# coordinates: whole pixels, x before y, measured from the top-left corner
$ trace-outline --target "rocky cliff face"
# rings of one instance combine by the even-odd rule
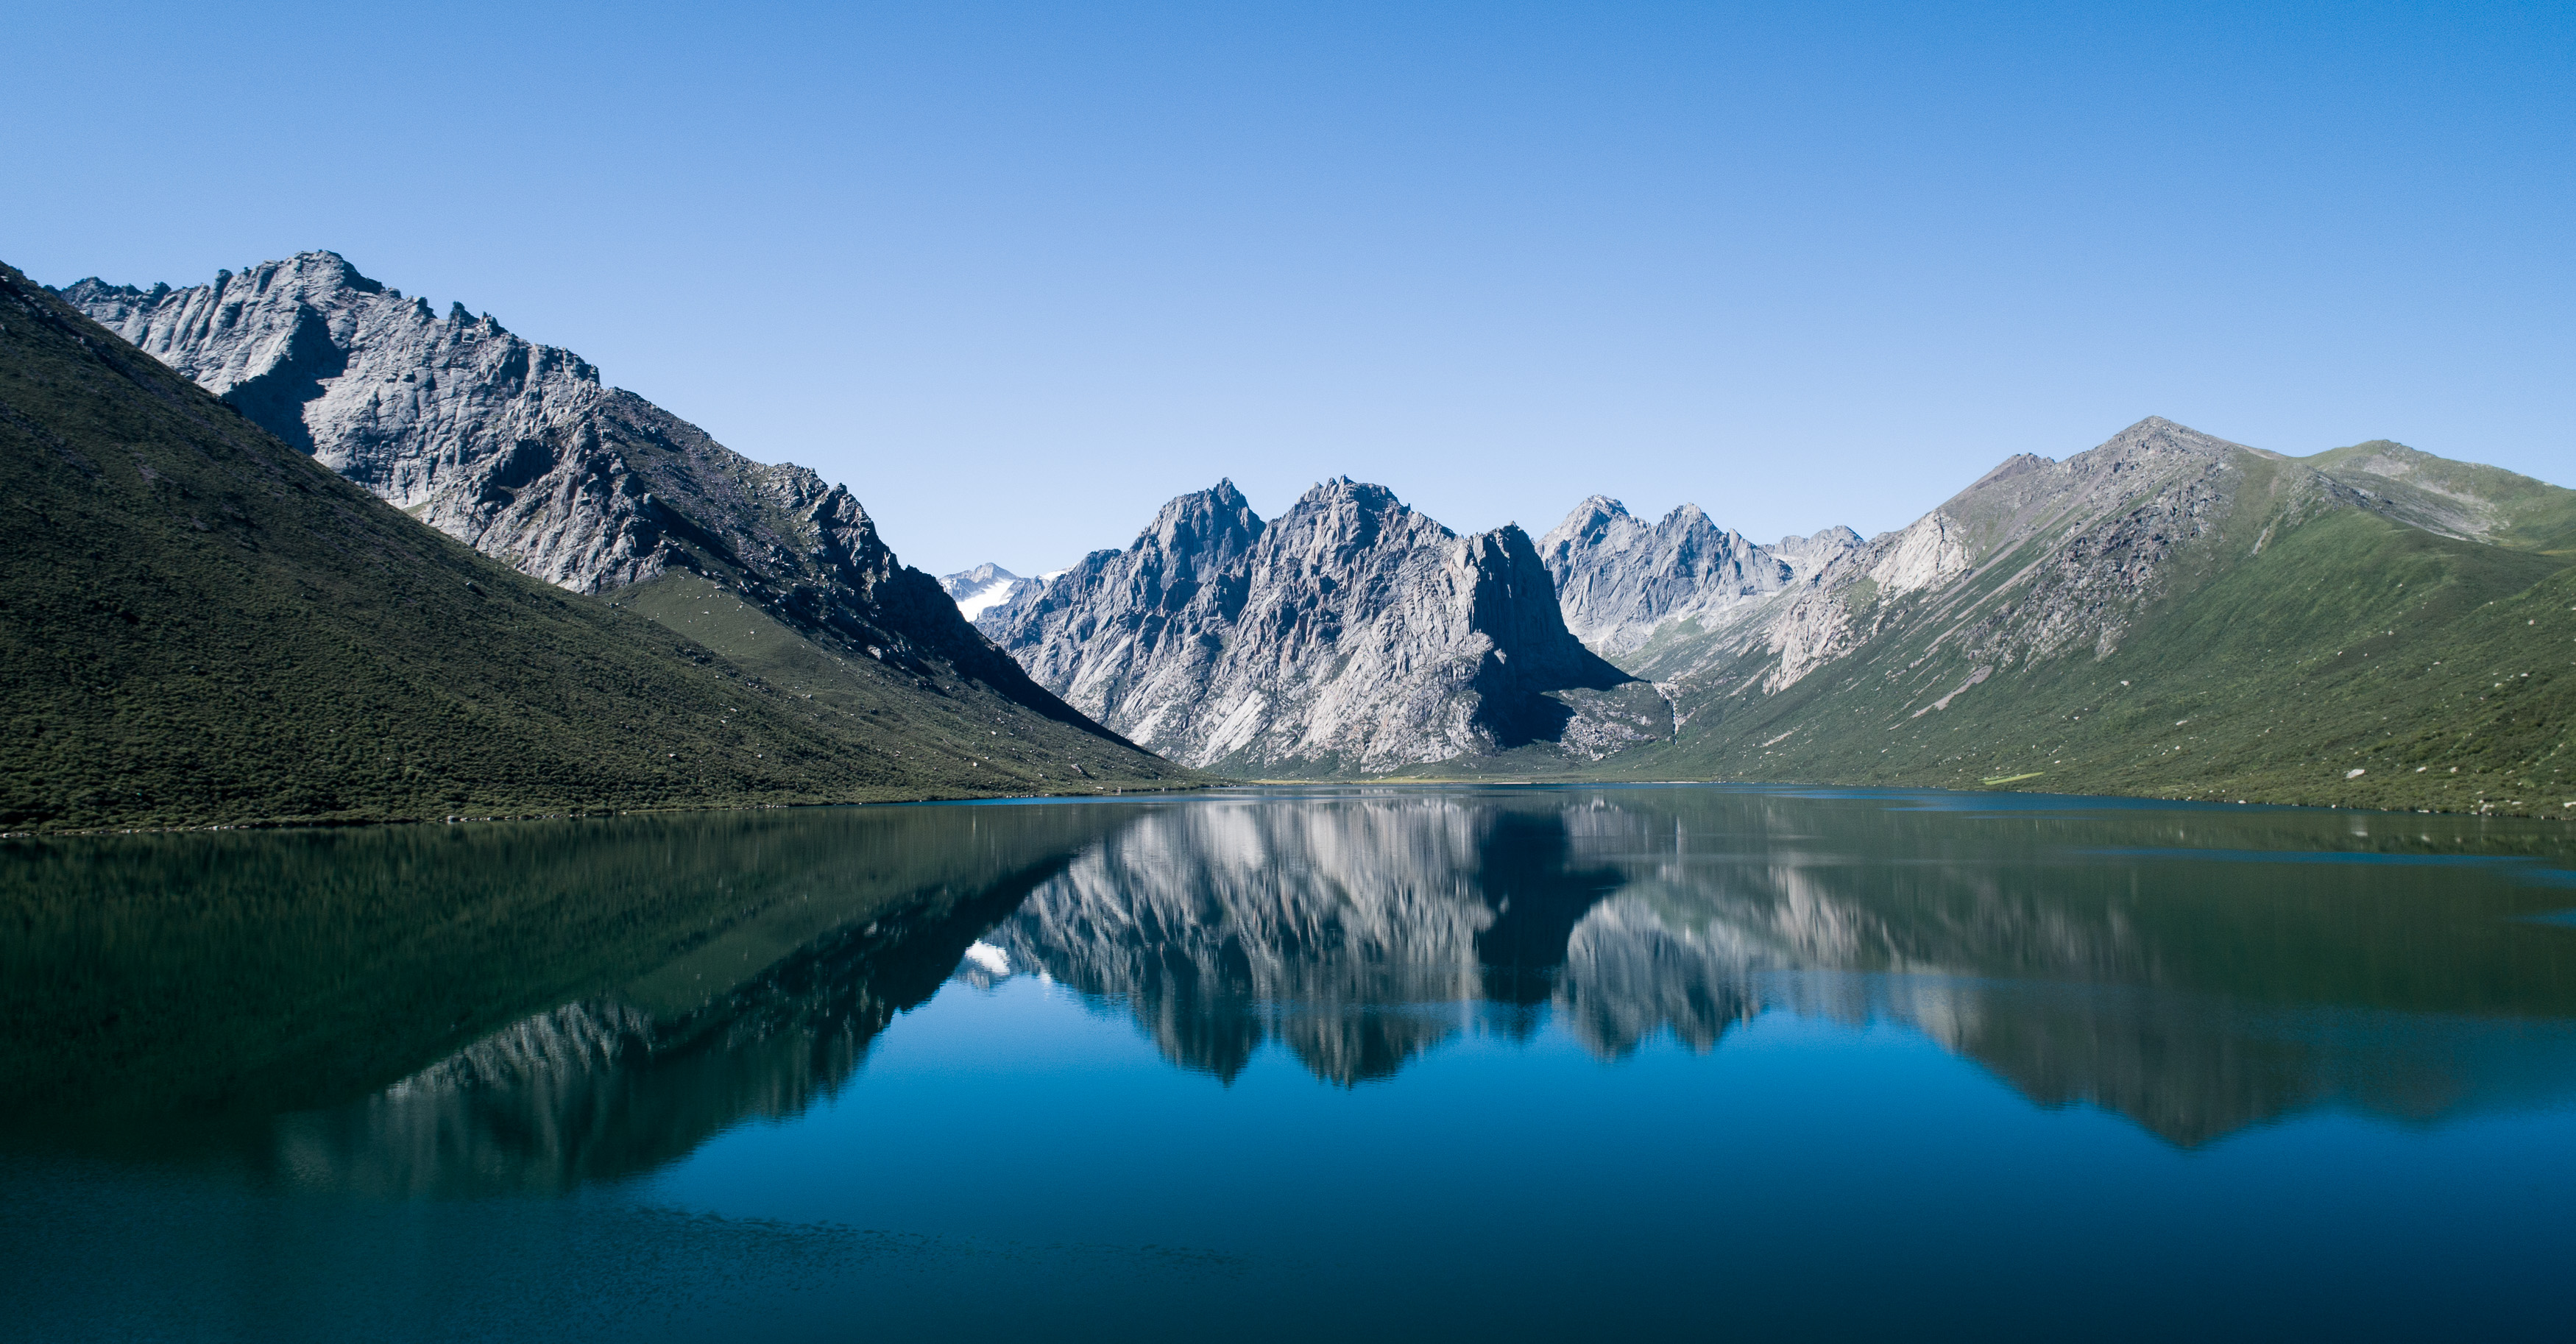
[[[1591,653],[1565,630],[1552,579],[1518,527],[1463,537],[1405,506],[1384,488],[1340,479],[1317,486],[1277,521],[1263,522],[1230,483],[1172,501],[1128,550],[1096,552],[1060,576],[986,613],[980,625],[1042,684],[1138,743],[1187,763],[1236,769],[1375,773],[1538,745],[1588,758],[1660,736],[1668,723],[1660,699]]]
[[[801,466],[754,463],[633,393],[602,386],[597,370],[568,351],[532,343],[454,305],[446,315],[364,276],[333,252],[306,252],[193,287],[136,289],[86,279],[57,292],[83,312],[234,405],[250,419],[409,513],[540,580],[594,595],[685,569],[736,589],[814,639],[918,673],[953,671],[1055,718],[1069,713],[973,631],[935,579],[900,564],[851,493]]]
[[[1861,541],[1849,528],[1832,528],[1811,537],[1790,536],[1771,548],[1755,544],[1734,531],[1716,526],[1696,505],[1683,505],[1652,526],[1630,515],[1620,502],[1597,495],[1584,501],[1538,543],[1539,554],[1556,582],[1566,625],[1585,644],[1610,656],[1636,651],[1665,624],[1686,620],[1718,624],[1801,581],[1808,581]]]

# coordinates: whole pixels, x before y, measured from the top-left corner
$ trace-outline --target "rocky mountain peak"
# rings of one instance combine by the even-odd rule
[[[1555,548],[1570,544],[1597,544],[1624,521],[1634,521],[1623,503],[1606,495],[1594,494],[1581,502],[1540,542],[1543,553],[1552,553]]]
[[[1244,553],[1258,538],[1266,526],[1229,479],[1209,489],[1179,496],[1166,503],[1139,539],[1150,537],[1166,552],[1196,556],[1230,556]]]
[[[2255,451],[2244,445],[2217,438],[2159,416],[2149,416],[2119,432],[2101,445],[2069,458],[2067,464],[2100,465],[2177,458],[2207,459]]]
[[[2088,517],[2162,492],[2179,477],[2212,478],[2267,455],[2153,415],[2128,427],[2096,447],[2058,461],[2027,454],[2010,457],[1935,510],[1963,548],[1963,564],[1983,563],[2052,518]],[[1929,517],[1910,532],[1929,525]]]
[[[1264,542],[1309,564],[1348,564],[1363,551],[1383,545],[1416,546],[1453,539],[1455,533],[1405,505],[1388,488],[1337,477],[1312,487],[1267,529]]]
[[[970,569],[943,577],[942,584],[953,592],[960,587],[974,587],[988,584],[997,580],[1014,580],[1020,577],[994,563],[986,562]]]
[[[1045,685],[1142,744],[1187,762],[1247,770],[1375,772],[1538,744],[1592,754],[1665,732],[1660,700],[1581,647],[1566,630],[1554,602],[1554,585],[1528,536],[1515,526],[1464,538],[1409,507],[1384,487],[1340,477],[1318,484],[1266,526],[1227,487],[1174,499],[1126,552],[1099,551],[1040,590],[985,615],[981,626]]]
[[[235,406],[251,420],[417,518],[532,576],[577,592],[598,594],[681,570],[706,575],[816,640],[923,675],[955,672],[1049,716],[1079,719],[973,631],[935,579],[899,563],[851,492],[800,466],[755,463],[633,393],[604,387],[595,368],[565,349],[531,343],[455,302],[441,320],[426,303],[364,276],[335,252],[315,251],[219,275],[209,285],[141,290],[87,279],[58,292],[87,315]]]
[[[1824,529],[1810,536],[1788,535],[1766,548],[1776,557],[1789,564],[1796,576],[1803,579],[1816,575],[1835,560],[1861,547],[1865,540],[1851,528],[1840,525]]]

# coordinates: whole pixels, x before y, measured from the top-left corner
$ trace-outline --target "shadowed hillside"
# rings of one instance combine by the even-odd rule
[[[831,694],[774,683],[653,621],[535,581],[416,522],[245,420],[240,413],[78,314],[17,272],[0,266],[0,490],[13,514],[0,668],[10,692],[0,713],[0,827],[10,830],[425,818],[603,809],[869,800],[1163,783],[1186,773],[1082,725],[1053,721],[968,680],[856,658],[833,658]]]

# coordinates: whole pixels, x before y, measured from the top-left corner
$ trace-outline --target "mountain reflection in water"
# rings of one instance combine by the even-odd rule
[[[1132,1017],[1173,1064],[1232,1082],[1272,1043],[1334,1085],[1386,1080],[1464,1031],[1530,1036],[1553,1022],[1607,1061],[1664,1036],[1702,1053],[1765,1012],[1907,1025],[2048,1107],[2089,1102],[2186,1146],[2324,1104],[2422,1123],[2576,1093],[2576,931],[2538,920],[2568,903],[2566,843],[2549,827],[2461,819],[2036,800],[1643,787],[1322,791],[1023,806],[947,806],[656,822],[578,832],[560,872],[529,867],[520,849],[409,851],[396,876],[449,926],[483,896],[449,897],[511,862],[514,911],[537,889],[590,922],[527,916],[527,971],[483,999],[538,998],[516,1022],[343,1099],[282,1091],[263,1104],[228,1074],[232,1161],[291,1185],[395,1193],[545,1192],[654,1170],[748,1117],[789,1117],[848,1086],[888,1023],[949,985],[1037,973]],[[179,952],[84,934],[83,915],[61,915],[11,969],[53,987],[119,983],[116,957],[162,958],[150,983],[210,1003],[230,993],[221,968],[172,973]],[[17,1119],[52,1095],[115,1113],[115,1134],[202,1124],[208,1096],[116,1093],[47,1055]],[[183,895],[211,866],[204,847],[165,846],[166,868],[124,868],[60,844],[14,871],[23,893],[34,863]],[[591,952],[611,925],[640,949],[586,988],[541,980],[547,929],[573,928]],[[385,995],[438,946],[428,925],[369,945]],[[299,879],[344,892],[363,850],[335,850]],[[351,987],[335,980],[330,1004],[298,1018],[325,1038]],[[43,1009],[85,1024],[117,1018],[77,999]],[[356,1038],[298,1048],[365,1056]],[[96,1055],[117,1068],[145,1045]],[[708,894],[673,904],[673,881]]]
[[[2380,841],[2321,814],[2028,809],[1976,815],[1711,790],[1642,789],[1219,803],[1140,816],[1041,885],[987,940],[1019,967],[1125,1004],[1172,1062],[1231,1080],[1266,1041],[1279,1041],[1317,1077],[1345,1085],[1389,1076],[1467,1021],[1422,1009],[1441,1003],[1545,1004],[1592,1052],[1612,1060],[1663,1032],[1699,1052],[1762,1011],[1904,1023],[1986,1066],[2043,1106],[2090,1101],[2186,1145],[2327,1101],[2417,1121],[2576,1082],[2576,940],[2514,921],[2566,898],[2530,880],[2559,870],[2537,863],[2457,862],[2462,823],[2374,817]],[[2341,864],[2202,861],[2190,849],[2248,840],[2303,858],[2340,851]],[[2084,849],[2145,832],[2185,848],[2108,864]]]
[[[830,934],[696,1008],[659,1015],[617,995],[582,1000],[523,1020],[351,1107],[279,1117],[275,1168],[304,1183],[389,1194],[544,1193],[654,1171],[743,1119],[787,1119],[840,1092],[895,1015],[930,1000],[976,935],[1029,889],[1017,878],[957,904],[923,902]]]

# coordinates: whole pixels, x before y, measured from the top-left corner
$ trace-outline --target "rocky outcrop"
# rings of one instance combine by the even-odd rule
[[[1584,648],[1565,628],[1545,566],[1517,526],[1464,537],[1405,506],[1384,488],[1342,478],[1314,487],[1278,520],[1264,523],[1230,482],[1171,501],[1128,550],[1095,552],[1057,578],[985,613],[980,625],[1040,683],[1139,744],[1191,765],[1262,771],[1374,773],[1539,745],[1587,759],[1661,736],[1669,724],[1660,698]]]
[[[1795,578],[1803,580],[1819,574],[1834,561],[1863,544],[1863,537],[1847,526],[1833,526],[1808,536],[1789,535],[1765,547],[1769,553],[1789,566]]]
[[[1683,505],[1652,526],[1630,515],[1620,502],[1596,494],[1582,503],[1537,543],[1540,556],[1555,580],[1566,625],[1585,644],[1606,655],[1624,654],[1645,645],[1664,624],[1688,620],[1717,625],[1802,581],[1810,580],[1861,541],[1849,528],[1831,528],[1812,537],[1787,537],[1771,548],[1755,544],[1734,531],[1716,526],[1696,505]]]
[[[89,278],[57,291],[86,314],[240,409],[248,418],[402,509],[530,575],[575,592],[598,594],[683,569],[719,580],[814,639],[921,674],[957,673],[1053,718],[1076,717],[976,634],[934,578],[900,564],[850,491],[801,466],[755,463],[633,393],[604,386],[596,369],[567,350],[530,342],[455,304],[444,314],[362,275],[339,255],[317,250],[186,288],[131,289]]]

